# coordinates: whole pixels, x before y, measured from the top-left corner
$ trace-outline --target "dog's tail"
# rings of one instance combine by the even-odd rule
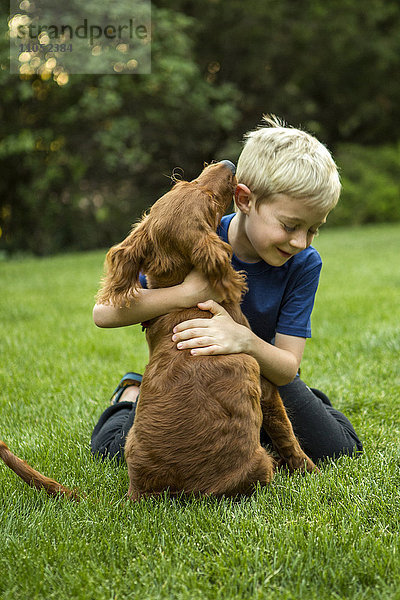
[[[53,479],[46,477],[35,470],[24,461],[19,458],[12,453],[4,442],[0,440],[0,457],[8,467],[12,470],[24,481],[29,485],[38,489],[44,489],[51,496],[55,496],[64,495],[67,499],[80,502],[80,498],[76,491],[67,488]]]

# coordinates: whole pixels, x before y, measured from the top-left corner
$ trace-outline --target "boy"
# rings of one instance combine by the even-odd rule
[[[310,319],[322,264],[319,254],[310,244],[339,198],[341,186],[336,166],[328,150],[312,136],[303,131],[285,126],[274,117],[264,117],[264,126],[248,133],[237,167],[238,184],[235,193],[236,213],[223,217],[217,234],[233,248],[232,264],[235,269],[246,271],[248,288],[241,306],[251,325],[251,330],[236,323],[218,303],[221,299],[200,273],[194,270],[176,287],[147,290],[145,276],[140,277],[143,288],[129,307],[95,305],[93,319],[99,327],[116,327],[139,323],[176,309],[195,306],[213,313],[213,319],[195,319],[178,324],[171,335],[178,349],[191,349],[192,355],[247,353],[257,359],[262,374],[278,387],[295,432],[303,449],[313,461],[362,450],[362,445],[348,419],[333,407],[324,393],[309,388],[300,378],[298,373],[307,337],[311,337]],[[133,423],[141,375],[129,373],[122,378],[112,397],[112,404],[102,415],[92,435],[92,452],[121,459],[126,435]],[[271,443],[263,430],[261,436],[262,443]]]

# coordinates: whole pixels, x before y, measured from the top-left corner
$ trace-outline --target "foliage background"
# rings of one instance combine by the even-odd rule
[[[341,203],[329,219],[329,225],[358,224],[400,220],[399,184],[400,166],[400,86],[399,67],[400,45],[400,4],[395,0],[367,0],[361,4],[353,0],[265,0],[229,0],[155,0],[152,5],[152,75],[70,75],[62,86],[53,76],[12,76],[8,69],[7,4],[2,4],[3,25],[0,43],[1,140],[0,145],[0,250],[7,254],[24,251],[42,255],[63,251],[108,247],[125,236],[132,222],[170,186],[170,175],[176,167],[183,169],[185,179],[197,175],[204,161],[223,158],[238,159],[243,133],[258,125],[264,112],[272,112],[318,136],[332,150],[341,170],[344,187]]]

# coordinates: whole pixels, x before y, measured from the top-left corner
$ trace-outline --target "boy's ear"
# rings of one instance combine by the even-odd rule
[[[237,206],[241,212],[247,213],[249,209],[249,203],[251,192],[249,188],[244,184],[240,183],[236,186],[235,193],[235,202]]]

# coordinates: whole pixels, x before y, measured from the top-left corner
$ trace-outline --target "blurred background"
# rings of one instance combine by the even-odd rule
[[[263,113],[273,113],[317,136],[333,153],[340,168],[344,190],[339,205],[329,218],[328,227],[400,221],[400,2],[394,0],[246,0],[155,0],[152,4],[152,72],[148,75],[55,75],[51,73],[13,75],[9,73],[8,5],[2,2],[2,29],[0,41],[0,91],[1,113],[0,160],[0,251],[3,257],[26,252],[42,256],[64,251],[106,248],[122,239],[145,209],[170,188],[172,171],[179,167],[185,180],[197,176],[205,161],[226,158],[235,162],[240,152],[244,133],[260,124]]]

